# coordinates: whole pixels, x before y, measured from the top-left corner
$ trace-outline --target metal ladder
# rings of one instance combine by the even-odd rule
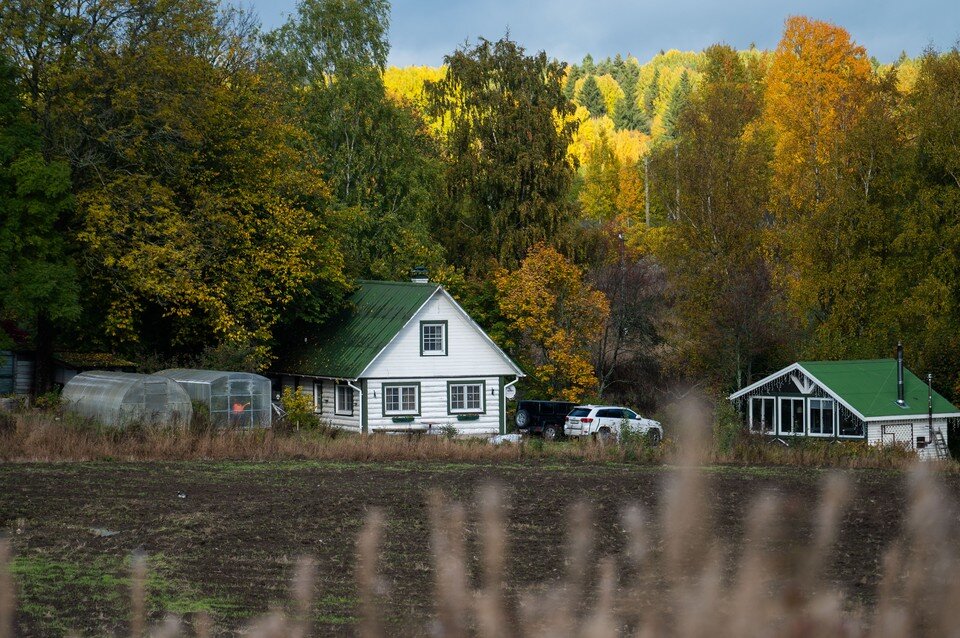
[[[943,435],[942,431],[938,429],[934,431],[933,444],[934,444],[935,456],[938,459],[948,459],[950,455],[946,442]]]

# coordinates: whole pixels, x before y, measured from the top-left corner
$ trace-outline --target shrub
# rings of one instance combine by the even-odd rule
[[[457,428],[452,424],[448,423],[443,425],[438,428],[438,435],[446,439],[451,440],[455,439],[458,434]]]
[[[296,390],[286,387],[282,390],[281,403],[286,414],[282,421],[276,424],[279,429],[289,431],[303,429],[315,430],[321,428],[321,421],[315,413],[312,398]]]
[[[194,401],[192,415],[190,423],[190,430],[193,434],[202,435],[207,434],[213,431],[213,425],[208,404],[201,401]]]
[[[714,413],[713,436],[715,451],[721,455],[726,455],[731,453],[739,442],[747,435],[746,429],[738,413],[730,401],[722,399],[716,402]]]
[[[38,409],[43,410],[56,411],[61,408],[61,397],[59,392],[55,391],[51,391],[46,393],[36,396],[34,400],[34,406]]]

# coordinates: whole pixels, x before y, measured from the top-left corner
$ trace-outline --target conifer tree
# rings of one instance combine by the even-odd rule
[[[614,112],[613,119],[616,130],[638,130],[649,134],[649,119],[644,112],[638,105],[636,91],[639,73],[639,69],[634,64],[625,64],[621,72],[620,85],[625,95],[617,102]]]
[[[666,137],[673,138],[676,134],[676,129],[680,114],[688,102],[691,91],[691,86],[688,73],[685,69],[671,94],[670,99],[663,117],[663,121]]]
[[[575,64],[570,66],[564,86],[563,92],[567,99],[571,101],[574,101],[576,97],[576,85],[578,80],[582,77],[583,73],[582,69]]]
[[[607,111],[605,102],[602,93],[596,80],[595,76],[591,75],[585,81],[580,91],[579,98],[580,104],[586,108],[592,116],[599,117],[606,115]]]
[[[645,89],[643,97],[643,103],[645,114],[650,121],[655,117],[655,102],[659,95],[659,79],[660,75],[658,67],[654,72],[650,82]]]

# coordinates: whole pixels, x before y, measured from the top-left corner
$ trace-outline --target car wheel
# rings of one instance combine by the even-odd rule
[[[527,410],[521,409],[516,413],[515,420],[516,426],[521,429],[526,428],[529,424],[530,420],[530,416]]]
[[[603,427],[598,431],[596,435],[598,440],[604,443],[610,442],[613,438],[613,434],[609,428]]]
[[[548,425],[544,427],[542,434],[545,440],[552,441],[556,440],[559,436],[558,429],[555,425]]]
[[[662,439],[662,435],[660,429],[652,429],[647,432],[647,436],[648,442],[651,446],[658,446]]]

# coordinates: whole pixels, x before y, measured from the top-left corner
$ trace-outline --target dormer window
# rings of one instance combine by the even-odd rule
[[[447,321],[425,321],[420,323],[420,350],[421,356],[445,356],[447,353]]]

